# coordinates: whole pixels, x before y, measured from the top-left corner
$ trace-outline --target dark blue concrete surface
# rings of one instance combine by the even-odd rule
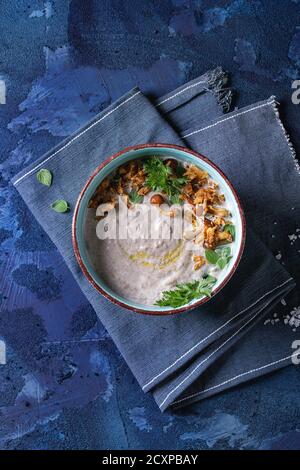
[[[218,65],[231,72],[233,86],[238,92],[235,105],[242,106],[275,94],[283,105],[283,117],[296,147],[300,151],[299,107],[291,103],[291,81],[300,77],[300,2],[296,0],[142,0],[47,0],[2,0],[0,20],[0,76],[7,84],[7,104],[0,106],[1,177],[0,272],[0,336],[7,344],[7,365],[0,365],[0,448],[5,449],[108,449],[143,448],[147,449],[268,448],[300,449],[300,368],[291,367],[176,413],[161,414],[151,397],[143,394],[129,370],[70,275],[53,245],[34,220],[9,182],[12,176],[136,84],[151,95],[158,96]]]

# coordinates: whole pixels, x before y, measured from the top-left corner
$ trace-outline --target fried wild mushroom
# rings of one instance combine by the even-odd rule
[[[205,218],[204,221],[204,247],[208,249],[214,249],[217,243],[216,240],[216,234],[218,230],[218,226],[214,224],[212,220]]]
[[[226,225],[227,222],[226,222],[224,218],[220,217],[215,217],[213,220],[214,224],[220,227],[221,228]]]
[[[214,207],[211,205],[207,204],[206,210],[208,214],[209,213],[220,217],[226,217],[230,215],[230,213],[227,209],[218,207]]]
[[[118,171],[117,171],[119,175],[125,175],[127,172],[126,168],[124,166],[120,166],[118,169]]]
[[[181,194],[179,197],[180,200],[185,201],[189,204],[193,205],[194,203],[194,201],[192,197],[185,194]]]
[[[111,201],[115,200],[116,194],[114,188],[110,186],[110,180],[107,178],[105,178],[98,187],[89,202],[88,207],[96,209],[99,206],[97,205]]]
[[[110,182],[109,178],[105,178],[101,183],[98,188],[100,192],[101,191],[102,191],[108,188],[110,184]]]
[[[182,191],[184,195],[191,196],[194,194],[194,189],[192,183],[188,182],[190,183],[187,183],[187,184],[183,186]]]
[[[130,182],[132,186],[135,190],[140,190],[142,187],[145,181],[145,174],[143,170],[144,169],[140,169],[136,174],[131,177]]]
[[[139,168],[138,166],[138,162],[134,160],[132,161],[130,161],[128,165],[126,167],[127,171],[126,176],[127,180],[132,180],[132,179],[137,173]]]
[[[116,204],[115,200],[111,202],[109,202],[101,204],[97,207],[96,212],[96,219],[99,220],[103,218],[106,215],[112,210],[115,208]]]
[[[138,191],[138,194],[142,196],[143,196],[147,195],[150,191],[150,188],[149,188],[145,186],[141,187]]]
[[[208,185],[208,187],[210,187],[216,190],[217,189],[219,188],[218,182],[217,184],[215,181],[211,180],[209,180]]]
[[[117,183],[116,190],[119,195],[124,195],[125,193],[125,183],[123,179],[124,178],[120,178]]]
[[[169,158],[171,159],[166,159],[164,162],[166,166],[169,166],[173,171],[177,171],[176,170],[178,166],[178,164],[177,160],[173,159]]]
[[[200,255],[194,255],[193,257],[194,265],[194,269],[195,271],[200,269],[205,263],[206,265],[206,261],[204,257]]]
[[[233,237],[229,232],[220,230],[221,226],[215,220],[211,220],[206,218],[204,220],[204,242],[203,244],[205,248],[210,249],[215,249],[218,245],[226,243],[230,243],[233,241]],[[219,219],[218,222],[223,219]]]
[[[217,235],[217,240],[216,238],[217,244],[224,243],[231,243],[233,240],[232,236],[229,232],[225,231],[219,231],[215,234]]]
[[[208,187],[206,188],[200,188],[195,194],[194,203],[197,204],[203,204],[204,200],[205,200],[210,204],[222,204],[225,200],[225,199],[224,195],[219,193],[216,189]]]
[[[193,181],[195,180],[201,184],[207,181],[208,177],[208,173],[205,171],[193,165],[189,165],[186,170],[184,174],[189,180]]]

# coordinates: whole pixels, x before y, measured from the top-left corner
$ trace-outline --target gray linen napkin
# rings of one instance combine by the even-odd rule
[[[272,101],[267,101],[239,112],[222,115],[222,108],[226,110],[230,104],[231,91],[224,87],[226,76],[219,67],[151,104],[136,87],[40,159],[14,177],[13,183],[31,211],[57,247],[82,290],[96,311],[144,391],[151,391],[161,410],[174,406],[179,406],[215,393],[249,379],[291,363],[291,337],[288,330],[279,335],[272,331],[267,340],[267,331],[261,324],[262,318],[272,311],[273,306],[294,287],[293,279],[253,233],[248,229],[245,252],[237,272],[222,292],[205,305],[192,311],[175,316],[153,317],[136,314],[111,304],[97,293],[84,277],[74,257],[71,238],[72,211],[68,214],[57,214],[49,208],[51,201],[60,198],[65,198],[73,209],[79,193],[88,177],[103,159],[127,146],[149,142],[175,143],[181,145],[189,145],[215,161],[235,183],[248,209],[247,200],[260,200],[260,184],[265,178],[266,168],[260,161],[264,155],[272,155],[274,148],[280,148],[280,157],[289,161],[291,153]],[[46,166],[55,176],[53,184],[49,189],[37,183],[36,172]],[[254,168],[251,177],[253,186],[249,195],[249,168]],[[250,215],[248,227],[260,228]],[[244,173],[244,159],[253,163]],[[266,201],[255,202],[256,211]],[[277,171],[275,165],[280,162],[272,161],[272,171]],[[255,191],[255,179],[258,184]]]

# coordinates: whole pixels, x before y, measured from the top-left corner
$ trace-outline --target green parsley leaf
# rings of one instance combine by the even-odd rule
[[[135,190],[132,190],[129,194],[129,198],[132,203],[135,204],[141,203],[143,199],[143,196],[138,194],[139,193]]]
[[[36,175],[38,182],[49,187],[51,186],[52,182],[52,173],[47,169],[42,169],[38,171]]]
[[[69,205],[67,201],[63,200],[56,200],[51,204],[51,208],[55,211],[59,213],[64,213],[68,211],[69,211]]]
[[[187,304],[193,300],[200,298],[204,296],[211,296],[212,291],[213,287],[217,280],[217,279],[212,276],[208,275],[200,280],[193,281],[189,283],[178,284],[175,289],[167,291],[162,291],[162,298],[156,301],[154,305],[162,306],[166,306],[176,308],[180,307]]]
[[[176,203],[172,201],[179,201],[179,197],[181,193],[182,187],[186,184],[187,180],[184,176],[177,177],[172,174],[172,170],[169,166],[165,165],[161,159],[157,157],[153,157],[148,159],[144,163],[144,170],[146,174],[146,178],[145,185],[150,188],[154,191],[158,191],[166,193],[172,203]]]
[[[170,200],[171,204],[181,204],[183,202],[180,198],[179,196],[181,195],[177,194],[176,195],[172,195],[170,196]]]
[[[148,159],[144,163],[144,170],[147,176],[145,184],[149,187],[154,191],[161,191],[165,188],[167,180],[172,171],[170,167],[164,164],[162,160],[157,157],[153,157]]]
[[[212,289],[208,287],[204,287],[200,289],[202,290],[200,291],[202,296],[212,297],[211,296]]]

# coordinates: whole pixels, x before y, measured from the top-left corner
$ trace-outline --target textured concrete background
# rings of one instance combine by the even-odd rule
[[[152,96],[158,96],[218,65],[231,72],[233,86],[238,92],[234,105],[242,106],[275,94],[282,104],[283,117],[296,147],[300,151],[299,107],[291,104],[291,81],[300,77],[300,2],[296,0],[216,0],[71,0],[2,0],[0,20],[0,79],[6,80],[8,104],[0,106],[1,193],[0,198],[0,338],[5,340],[7,348],[7,365],[0,365],[0,449],[109,449],[142,448],[146,449],[269,448],[300,449],[300,368],[291,367],[176,413],[161,414],[151,397],[144,395],[113,344],[75,284],[53,245],[34,220],[9,182],[11,177],[136,84]]]

